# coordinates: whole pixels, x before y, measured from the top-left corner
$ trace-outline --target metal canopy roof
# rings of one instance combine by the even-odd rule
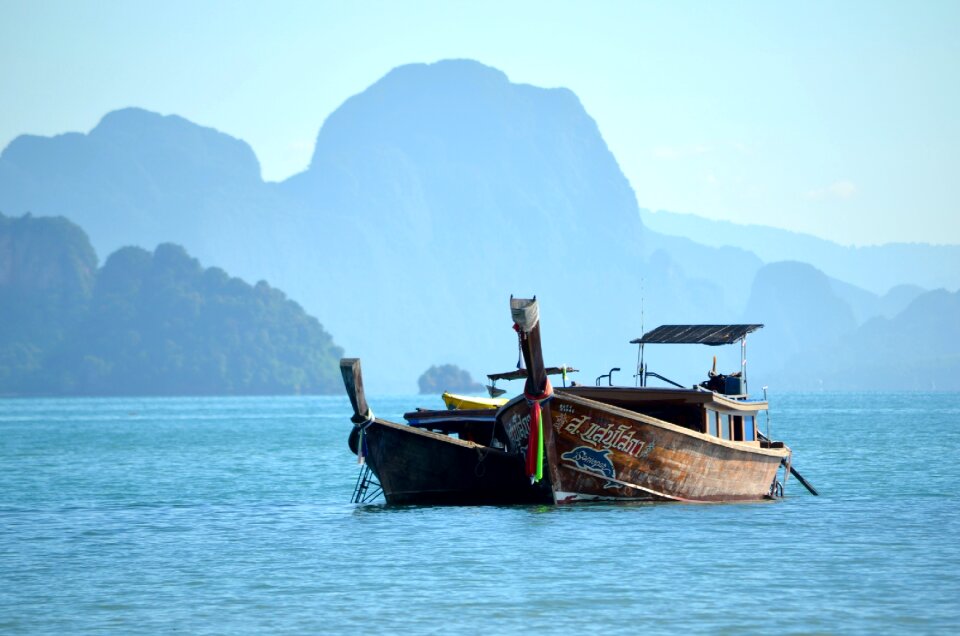
[[[663,343],[668,344],[702,344],[715,346],[735,343],[747,334],[762,328],[763,324],[736,324],[732,325],[664,325],[644,334],[641,338],[630,340],[631,344]]]

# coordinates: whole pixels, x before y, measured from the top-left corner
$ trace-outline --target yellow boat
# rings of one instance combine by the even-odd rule
[[[488,409],[496,409],[505,404],[508,400],[505,398],[489,398],[468,396],[444,392],[442,398],[448,409],[453,410]]]

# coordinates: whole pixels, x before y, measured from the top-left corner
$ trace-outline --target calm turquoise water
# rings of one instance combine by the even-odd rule
[[[787,484],[788,500],[767,504],[471,508],[356,506],[348,503],[358,468],[346,445],[348,404],[339,398],[0,400],[0,633],[259,633],[263,632],[460,633],[538,632],[639,633],[940,633],[960,630],[960,467],[960,395],[815,395],[773,396],[772,433],[795,448],[795,465],[823,494],[810,497],[794,479]],[[388,418],[437,398],[374,399],[376,412]]]

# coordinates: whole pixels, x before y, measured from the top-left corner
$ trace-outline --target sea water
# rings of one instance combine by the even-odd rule
[[[771,435],[794,448],[794,464],[822,494],[813,498],[792,478],[784,501],[741,505],[674,504],[489,507],[397,507],[349,504],[359,468],[347,445],[349,405],[344,398],[42,399],[0,401],[0,633],[438,633],[943,633],[960,631],[960,467],[960,403],[956,394],[817,394],[772,395]],[[415,406],[438,406],[438,398],[415,396],[382,399],[370,396],[378,415],[394,418]]]

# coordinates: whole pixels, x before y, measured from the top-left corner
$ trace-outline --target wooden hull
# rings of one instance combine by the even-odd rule
[[[524,473],[523,457],[471,442],[393,422],[377,419],[365,428],[365,459],[380,483],[388,504],[492,505],[553,503],[552,492],[548,484],[531,485]]]
[[[755,501],[769,498],[782,460],[789,456],[789,449],[762,449],[758,442],[735,442],[716,438],[638,413],[586,398],[557,392],[547,404],[544,420],[547,456],[556,503],[597,500],[718,502]],[[529,407],[522,399],[503,408],[501,420],[517,447],[522,446],[529,419]]]

